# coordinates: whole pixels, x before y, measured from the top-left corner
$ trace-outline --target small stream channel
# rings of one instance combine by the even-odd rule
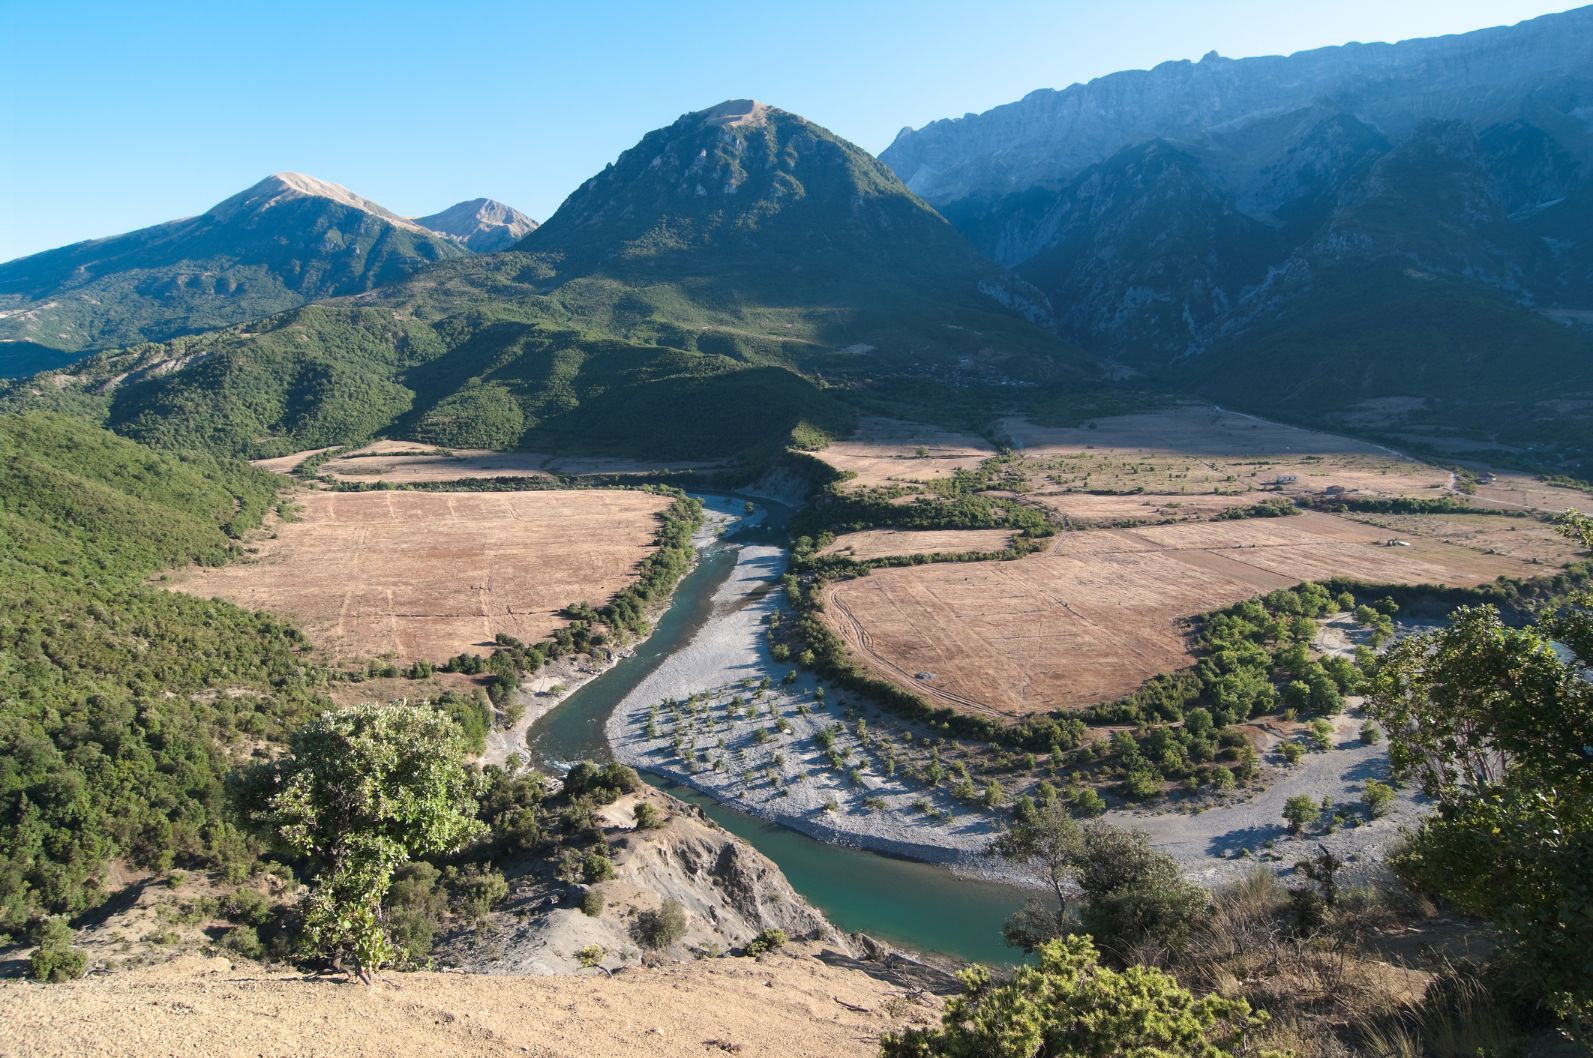
[[[648,781],[678,798],[698,806],[715,822],[760,850],[780,867],[793,887],[843,931],[860,931],[907,948],[989,963],[1011,963],[1017,954],[1001,941],[1000,926],[1022,903],[1026,895],[1010,887],[962,878],[943,868],[823,842],[731,809],[689,788],[648,774]],[[696,567],[685,577],[650,637],[629,657],[576,692],[532,726],[527,738],[534,759],[548,766],[585,759],[602,761],[612,759],[603,726],[616,705],[672,652],[687,643],[713,615],[713,595],[728,579],[742,543],[777,541],[791,512],[782,505],[755,499],[769,514],[768,523],[732,533],[705,548]],[[723,497],[698,497],[715,501],[725,510]]]

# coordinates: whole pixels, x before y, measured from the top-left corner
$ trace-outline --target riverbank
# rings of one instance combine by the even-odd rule
[[[674,652],[622,699],[607,721],[606,732],[617,760],[698,790],[742,812],[826,841],[950,866],[984,878],[1000,875],[980,853],[999,829],[993,813],[973,812],[940,788],[932,788],[893,774],[882,735],[909,732],[901,722],[839,695],[819,697],[820,680],[774,658],[764,633],[769,616],[780,609],[779,579],[786,569],[784,549],[751,543],[742,547],[730,576],[713,595],[711,616],[683,647]]]
[[[514,693],[520,712],[515,724],[489,731],[480,763],[502,766],[512,755],[527,756],[527,735],[534,725],[588,684],[635,654],[646,637],[617,648],[608,648],[602,658],[584,654],[564,657],[548,664],[521,681]],[[693,569],[701,561],[705,551],[730,525],[747,526],[760,524],[766,514],[761,510],[749,513],[742,509],[743,502],[727,496],[699,495],[703,507],[701,523],[693,534]],[[649,629],[655,628],[661,617],[672,604],[679,587],[679,582],[674,590],[647,611]]]
[[[780,612],[785,552],[773,546],[743,545],[730,575],[714,592],[710,614],[697,631],[626,694],[608,717],[605,730],[617,760],[692,788],[741,813],[829,842],[942,865],[965,876],[1022,885],[1025,880],[981,855],[1000,826],[1001,815],[952,797],[945,786],[909,781],[893,762],[936,742],[936,735],[828,689],[821,695],[822,681],[774,657],[765,633],[770,616]],[[1337,718],[1330,749],[1311,752],[1296,766],[1286,766],[1276,748],[1295,732],[1261,732],[1256,745],[1266,767],[1260,784],[1219,800],[1209,798],[1108,811],[1105,822],[1144,831],[1195,880],[1209,886],[1235,880],[1260,862],[1284,874],[1321,844],[1348,862],[1347,877],[1370,881],[1382,873],[1385,853],[1402,829],[1416,823],[1425,807],[1415,792],[1402,790],[1388,816],[1370,820],[1358,801],[1367,780],[1390,778],[1385,746],[1361,743],[1358,711]],[[1297,793],[1329,801],[1344,820],[1332,829],[1294,836],[1283,823],[1282,806]]]

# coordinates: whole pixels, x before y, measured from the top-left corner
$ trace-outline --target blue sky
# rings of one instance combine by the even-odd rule
[[[471,196],[493,196],[544,220],[572,189],[651,129],[724,99],[751,96],[802,114],[873,151],[883,150],[901,127],[986,109],[1031,91],[1216,50],[1228,57],[1285,53],[1323,45],[1461,32],[1579,6],[1542,0],[1354,0],[1309,4],[1291,0],[1089,0],[914,0],[812,0],[796,4],[657,2],[301,2],[0,0],[0,260],[196,213],[276,170],[298,170],[342,184],[403,214],[424,215]]]

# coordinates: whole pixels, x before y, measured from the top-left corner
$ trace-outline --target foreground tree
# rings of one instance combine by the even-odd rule
[[[464,766],[459,728],[445,716],[427,707],[384,705],[329,712],[307,723],[292,737],[290,753],[265,776],[266,802],[259,817],[290,851],[305,858],[310,891],[303,905],[305,942],[311,949],[337,962],[351,958],[355,974],[368,983],[374,971],[392,960],[394,951],[381,911],[396,868],[415,858],[452,852],[485,830],[476,818],[475,778]]]
[[[1175,860],[1151,847],[1146,835],[1100,823],[1078,824],[1059,800],[1049,799],[1034,810],[1020,814],[987,851],[1052,890],[1054,906],[1033,898],[1002,927],[1008,944],[1031,952],[1076,928],[1092,934],[1102,947],[1128,962],[1131,954],[1154,948],[1164,952],[1180,949],[1207,900],[1204,891],[1184,880]],[[1069,908],[1073,896],[1080,900],[1078,909]]]
[[[1509,937],[1508,965],[1515,980],[1548,1001],[1579,1040],[1593,1037],[1593,686],[1585,676],[1593,661],[1593,595],[1582,593],[1544,615],[1536,626],[1509,628],[1492,607],[1460,608],[1447,628],[1403,641],[1390,650],[1380,665],[1367,705],[1387,733],[1396,771],[1417,781],[1438,806],[1395,863],[1409,878],[1467,911],[1494,919]],[[1562,530],[1593,548],[1593,520],[1569,516]]]
[[[1087,937],[1069,937],[1048,942],[1038,947],[1038,965],[1023,966],[1007,981],[995,985],[986,969],[977,967],[962,975],[967,992],[948,1001],[940,1027],[908,1030],[882,1039],[882,1058],[1210,1058],[1224,1058],[1239,1053],[1249,1032],[1263,1023],[1265,1015],[1253,1014],[1246,1001],[1215,996],[1195,997],[1166,972],[1137,965],[1120,972],[1103,967]]]

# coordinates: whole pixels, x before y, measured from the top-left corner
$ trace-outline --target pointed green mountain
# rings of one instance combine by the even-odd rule
[[[744,100],[690,115],[650,135],[583,186],[512,253],[444,262],[405,280],[354,298],[319,303],[248,326],[102,355],[68,373],[17,386],[13,402],[75,407],[142,441],[251,455],[359,441],[381,433],[450,445],[617,453],[655,458],[755,456],[779,450],[797,432],[846,430],[860,401],[872,407],[910,389],[949,393],[1085,379],[1091,371],[1082,355],[1030,321],[1046,318],[1044,299],[978,254],[944,221],[868,154],[796,115]]]

